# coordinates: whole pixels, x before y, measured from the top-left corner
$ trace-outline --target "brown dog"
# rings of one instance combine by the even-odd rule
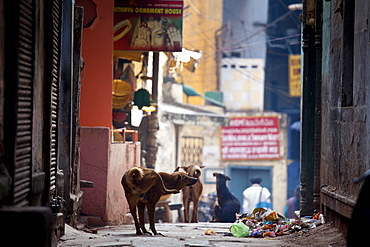
[[[201,168],[204,168],[204,166],[192,165],[185,167],[178,167],[175,171],[179,169],[180,168],[184,169],[188,176],[193,177],[198,179],[198,180],[194,185],[188,186],[182,189],[183,202],[184,210],[184,221],[185,223],[189,223],[190,215],[190,203],[193,202],[193,210],[192,214],[191,223],[198,223],[198,208],[199,202],[203,189],[203,185],[201,181],[199,179],[201,175]]]
[[[185,173],[177,172],[170,174],[162,172],[157,173],[160,177],[163,183],[159,183],[152,179],[154,176],[149,178],[149,180],[144,177],[138,182],[136,181],[135,176],[131,176],[129,171],[124,174],[121,183],[124,189],[126,198],[128,202],[130,210],[135,222],[136,234],[139,235],[146,233],[151,234],[145,229],[144,215],[145,207],[147,207],[149,219],[150,227],[154,235],[158,235],[154,223],[154,216],[155,206],[162,195],[173,193],[177,193],[185,187],[196,183],[197,179],[189,177]],[[141,186],[141,188],[146,188],[150,187],[147,191],[137,195],[137,189],[132,189],[132,185],[145,184],[145,186]],[[136,211],[138,207],[139,218],[138,222]],[[153,169],[141,168],[144,171],[151,170]]]
[[[134,167],[130,169],[124,174],[124,175],[127,186],[131,189],[131,194],[134,195],[140,195],[147,192],[150,188],[156,185],[157,185],[161,193],[166,194],[175,193],[179,193],[179,191],[177,190],[172,189],[167,189],[164,185],[162,178],[157,172],[152,169],[145,168],[141,167]]]

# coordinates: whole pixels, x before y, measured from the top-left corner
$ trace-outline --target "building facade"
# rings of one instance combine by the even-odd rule
[[[49,207],[53,214],[54,226],[44,226],[53,229],[54,235],[59,238],[64,232],[64,223],[76,224],[82,196],[79,180],[79,100],[81,47],[82,15],[82,9],[72,7],[72,2],[64,1],[0,1],[1,16],[0,23],[0,34],[3,39],[0,50],[1,63],[0,82],[0,144],[1,180],[0,207],[7,208],[8,212],[17,211],[25,212],[25,216],[14,220],[26,222],[35,215],[47,215],[30,206],[42,207],[45,213]]]
[[[348,221],[351,216],[361,185],[353,182],[354,178],[360,176],[368,169],[369,156],[367,155],[369,147],[369,125],[367,116],[369,115],[369,84],[370,80],[369,59],[369,27],[367,23],[370,14],[369,10],[370,6],[368,1],[348,1],[344,0],[328,1],[313,1],[305,0],[304,4],[303,25],[303,50],[304,54],[303,63],[304,68],[302,112],[301,177],[301,214],[309,214],[322,209],[345,233]]]

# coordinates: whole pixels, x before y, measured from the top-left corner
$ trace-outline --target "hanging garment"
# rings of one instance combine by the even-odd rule
[[[151,104],[149,91],[143,88],[138,90],[134,93],[134,105],[137,105],[139,109],[142,109],[143,106],[148,106],[148,108]]]

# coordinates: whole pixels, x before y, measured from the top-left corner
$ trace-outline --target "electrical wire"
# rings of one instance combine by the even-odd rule
[[[292,18],[292,16],[290,16],[293,21],[297,26],[299,29],[301,25],[300,21],[295,18]],[[285,9],[287,12],[289,9],[289,7],[281,0],[279,0],[280,3]]]
[[[291,35],[282,37],[278,37],[273,39],[269,39],[265,41],[258,42],[247,44],[237,46],[233,47],[222,48],[217,50],[214,50],[214,52],[220,52],[234,50],[240,48],[241,48],[258,45],[263,44],[267,44],[265,43],[269,41],[269,42],[283,40],[291,38],[300,36],[300,34],[293,34],[295,35]],[[205,59],[216,56],[214,55],[216,54],[211,54],[213,55],[203,56],[202,59]]]
[[[238,45],[252,38],[258,34],[267,30],[267,29],[275,24],[280,21],[284,19],[292,13],[294,12],[294,10],[290,10],[284,14],[271,22],[267,24],[266,25],[266,26],[259,30],[258,30],[247,37],[235,42],[233,42],[234,44],[232,45]]]
[[[216,49],[211,51],[213,52],[232,51],[237,49],[249,47],[250,46],[273,41],[295,37],[300,36],[300,34],[292,35],[279,38],[272,39],[261,42],[255,42],[257,43],[238,45],[252,38],[258,34],[264,31],[271,26],[284,19],[292,13],[294,12],[294,10],[290,10],[284,14],[273,21],[269,23],[263,28],[255,32],[241,40],[236,42],[234,42],[233,46],[229,47],[224,47],[220,49],[216,50]],[[216,45],[212,43],[210,38],[205,35],[198,23],[194,23],[194,20],[189,20],[192,22],[190,26],[195,27],[200,31],[193,30],[211,47],[213,47]],[[190,5],[197,13],[206,18],[209,18],[209,16],[202,14],[200,10],[196,8],[194,4],[189,0],[188,1]],[[215,55],[207,55],[202,58],[205,59],[208,57],[214,57]],[[283,7],[287,8],[286,5]],[[210,19],[214,19],[216,18],[212,18]],[[215,20],[219,21],[218,19]],[[232,43],[232,41],[229,42]]]
[[[300,36],[300,34],[296,34],[294,35],[286,36],[282,37],[278,37],[273,39],[268,40],[270,41],[275,41],[282,40],[294,37],[296,37]],[[204,53],[201,59],[201,60],[205,60],[210,58],[214,58],[216,56],[215,53],[209,54],[211,55],[206,55],[206,53]],[[265,42],[255,42],[257,43],[245,44],[247,45],[237,46],[240,47],[244,47],[256,45],[265,44]],[[216,50],[213,51],[218,52],[226,50],[227,49],[220,49]],[[286,56],[290,56],[287,54],[282,54],[282,55]],[[261,83],[263,83],[262,80]],[[269,53],[271,53],[270,51]]]
[[[196,13],[206,18],[218,21],[218,22],[222,23],[222,20],[220,20],[211,16],[206,15],[204,14],[197,8],[196,7],[192,2],[191,0],[187,0],[192,8],[194,9]]]
[[[300,34],[291,35],[283,37],[279,37],[260,42],[253,43],[240,45],[242,43],[249,40],[260,33],[267,30],[270,27],[274,25],[278,22],[282,20],[291,15],[294,10],[290,10],[286,12],[286,13],[269,23],[263,28],[259,30],[255,31],[255,32],[239,41],[233,42],[233,46],[229,47],[225,47],[220,49],[214,49],[213,52],[231,51],[237,49],[254,46],[261,44],[266,44],[266,41],[275,41],[287,39],[300,36]],[[266,83],[260,78],[255,77],[250,71],[244,71],[237,69],[235,70],[241,73],[253,81],[262,84],[265,88],[271,92],[279,95],[286,98],[295,105],[299,107],[300,105],[295,102],[292,98],[286,91],[286,88],[278,89],[280,88],[273,87]],[[215,46],[214,45],[201,29],[198,23],[194,23],[192,19],[193,27],[197,27],[199,30],[199,32],[194,30],[198,35],[201,34],[201,38],[205,41],[211,46]],[[190,6],[194,9],[196,13],[204,17],[221,22],[220,20],[204,14],[189,0],[188,1]],[[202,60],[210,58],[215,56],[215,54],[211,54],[213,55],[203,56]]]
[[[268,84],[260,78],[259,78],[252,74],[252,72],[247,70],[241,70],[237,68],[235,70],[248,78],[252,80],[252,82],[258,83],[262,85],[267,90],[271,92],[281,96],[287,99],[287,101],[293,104],[298,107],[300,107],[300,104],[297,104],[296,100],[294,100],[286,90],[289,88],[283,87],[276,87],[278,86],[272,87],[272,86]],[[236,63],[237,63],[234,58],[228,58],[230,59]]]
[[[192,25],[190,26],[197,28],[198,28],[199,31],[198,31],[194,29],[193,30],[199,36],[207,43],[208,43],[209,46],[213,47],[216,45],[210,41],[213,40],[206,36],[206,35],[201,29],[198,24],[197,24],[193,22],[189,24]]]
[[[241,70],[237,68],[234,70],[236,71],[247,77],[252,80],[252,83],[255,82],[260,84],[266,89],[271,92],[281,96],[287,99],[287,101],[293,104],[298,107],[300,107],[300,104],[295,103],[297,102],[290,96],[290,94],[285,90],[289,88],[283,87],[279,88],[270,86],[269,84],[266,84],[266,82],[252,74],[252,72],[247,70]],[[236,63],[238,63],[233,59],[235,58],[228,58],[230,59]]]
[[[256,31],[247,37],[246,37],[241,40],[234,42],[230,41],[229,43],[233,43],[233,46],[228,48],[223,48],[222,47],[223,51],[234,50],[236,49],[250,46],[250,44],[242,45],[238,45],[252,38],[258,34],[266,30],[273,25],[291,15],[295,10],[289,10],[289,8],[281,1],[283,0],[279,0],[283,7],[288,11],[282,15],[266,25],[266,26],[261,29]],[[204,14],[193,4],[191,0],[186,0],[188,1],[190,6],[194,9],[196,13],[206,18],[207,18],[221,22],[220,20]],[[199,25],[199,24],[193,22],[193,26],[197,26],[199,29],[201,31],[196,33],[201,34],[205,36],[203,39],[210,45],[213,46],[215,45],[209,41],[211,40],[206,36],[204,34]],[[225,9],[231,13],[233,13],[231,11],[226,8]],[[289,37],[296,37],[296,35],[293,35]],[[213,50],[216,52],[222,50]],[[268,41],[274,41],[274,39],[270,40]],[[242,20],[241,18],[238,19]]]

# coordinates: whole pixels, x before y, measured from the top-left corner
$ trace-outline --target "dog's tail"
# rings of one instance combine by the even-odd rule
[[[134,188],[138,185],[134,182],[136,181],[140,181],[144,177],[144,173],[143,170],[137,167],[134,167],[127,171],[126,178],[127,178],[126,181],[127,185],[132,188]]]
[[[192,167],[191,168],[188,172],[188,175],[192,177],[199,178],[201,175],[201,167],[200,167],[197,165],[196,165]]]

